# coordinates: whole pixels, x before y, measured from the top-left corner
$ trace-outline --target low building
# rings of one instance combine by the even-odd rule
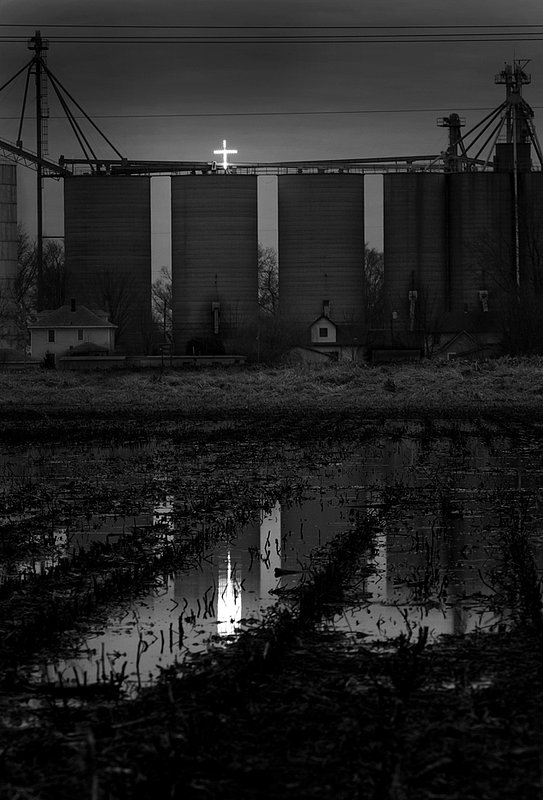
[[[113,352],[115,345],[115,334],[116,326],[109,321],[106,313],[92,311],[72,300],[71,303],[54,310],[46,310],[38,314],[29,325],[31,358],[36,360],[49,359],[56,363],[57,359],[71,354],[76,349],[84,345],[88,349],[93,349],[107,356]]]
[[[325,313],[312,322],[309,330],[310,336],[310,342],[305,349],[325,355],[332,360],[338,360],[359,361],[364,359],[366,329],[361,323],[345,322],[337,323]]]

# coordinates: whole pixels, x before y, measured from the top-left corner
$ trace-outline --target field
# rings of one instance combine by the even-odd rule
[[[463,418],[481,414],[502,416],[539,414],[543,392],[543,359],[503,360],[482,362],[431,362],[415,365],[374,367],[352,364],[334,366],[239,369],[235,368],[215,371],[158,372],[121,374],[79,375],[43,371],[38,374],[2,373],[0,401],[3,421],[24,420],[39,427],[59,420],[95,423],[104,420],[127,425],[131,420],[153,424],[161,420],[209,420],[262,422],[266,420],[347,416],[354,419],[380,419],[402,416],[406,418],[436,415]]]
[[[362,798],[398,800],[532,798],[542,794],[543,622],[541,606],[543,449],[543,359],[503,360],[477,363],[457,362],[378,367],[350,364],[325,367],[116,374],[0,373],[0,637],[0,798],[18,799],[235,798]]]

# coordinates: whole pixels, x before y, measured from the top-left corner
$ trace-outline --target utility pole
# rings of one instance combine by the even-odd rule
[[[44,302],[43,269],[43,168],[40,162],[44,154],[44,127],[43,86],[44,74],[42,68],[42,53],[48,49],[48,42],[41,38],[41,34],[38,29],[28,43],[28,48],[34,51],[33,65],[35,78],[36,120],[36,151],[38,159],[37,170],[37,232],[36,236],[37,242],[36,258],[37,280],[37,311],[43,310]]]

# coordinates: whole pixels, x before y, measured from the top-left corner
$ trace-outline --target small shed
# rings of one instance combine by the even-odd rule
[[[116,326],[110,322],[105,312],[92,311],[85,306],[76,304],[73,299],[70,304],[63,305],[59,309],[42,311],[29,323],[31,359],[42,359],[47,356],[56,359],[60,357],[70,355],[75,349],[84,345],[87,349],[90,347],[106,355],[113,351],[115,344],[115,334]]]
[[[503,349],[499,335],[487,333],[475,336],[465,330],[462,330],[452,335],[443,334],[439,345],[435,352],[436,355],[443,356],[450,360],[457,358],[470,359],[479,359],[496,357],[503,353]]]
[[[355,361],[362,360],[364,356],[363,344],[365,336],[365,329],[361,324],[345,322],[338,324],[325,313],[311,323],[309,330],[309,342],[300,346],[309,352],[325,354],[329,359]]]
[[[319,344],[335,344],[337,339],[337,326],[327,315],[321,315],[310,325],[311,343],[312,345]]]

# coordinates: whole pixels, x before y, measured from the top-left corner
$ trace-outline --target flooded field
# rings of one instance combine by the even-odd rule
[[[312,576],[314,553],[363,520],[373,526],[372,542],[361,542],[357,578],[350,584],[345,605],[321,623],[322,628],[379,644],[426,628],[431,641],[443,635],[508,629],[516,614],[508,578],[508,536],[521,525],[540,569],[543,565],[540,519],[543,455],[539,443],[521,435],[505,436],[500,430],[449,424],[430,433],[421,425],[392,423],[381,431],[368,431],[355,442],[332,441],[310,446],[264,446],[254,442],[195,445],[160,439],[120,446],[9,448],[0,453],[2,511],[0,515],[0,591],[4,636],[24,643],[21,658],[29,686],[82,690],[94,685],[121,687],[129,693],[156,680],[161,670],[214,646],[227,646],[240,631],[258,624],[272,606],[289,608],[294,590]],[[40,630],[27,621],[37,612],[32,604],[43,605]]]

